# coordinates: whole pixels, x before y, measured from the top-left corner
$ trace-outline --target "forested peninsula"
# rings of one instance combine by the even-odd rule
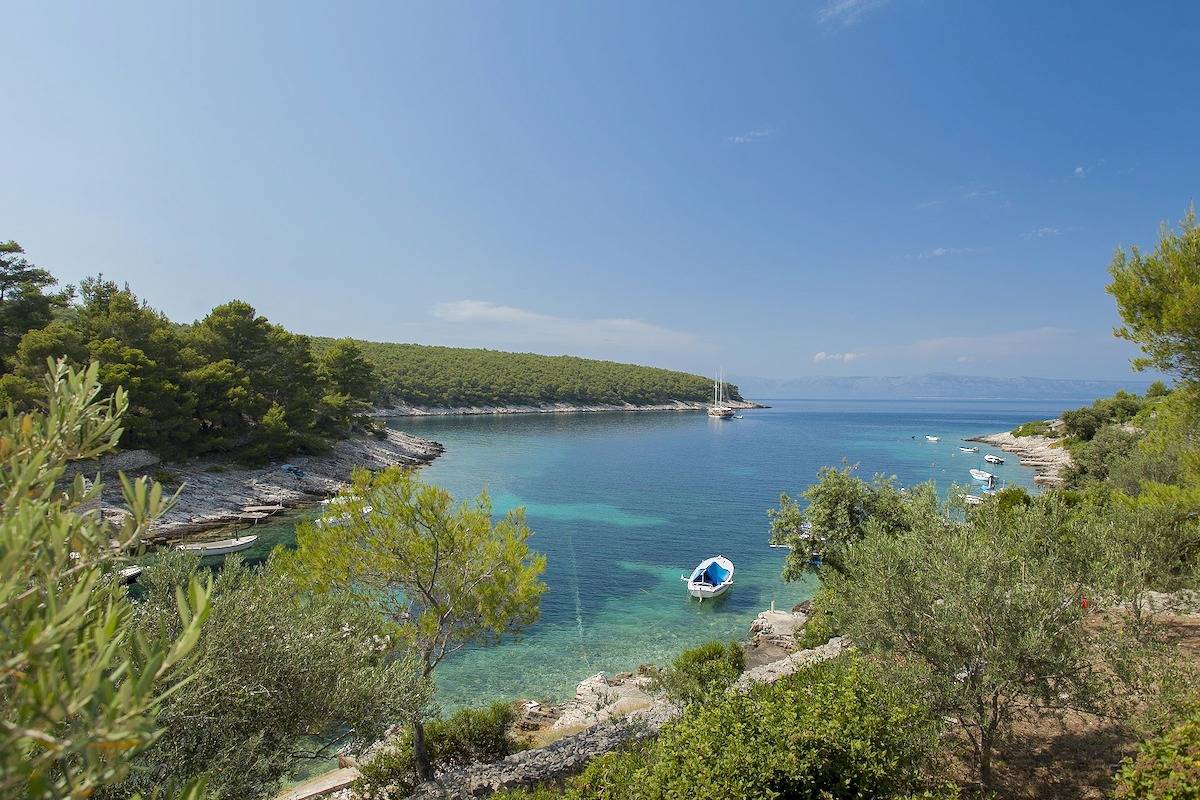
[[[513,410],[689,409],[701,407],[713,392],[710,379],[678,371],[574,357],[311,337],[288,330],[260,315],[252,304],[237,299],[215,307],[201,319],[188,324],[176,323],[138,297],[130,287],[98,275],[61,289],[52,273],[30,261],[18,242],[0,242],[0,406],[23,411],[37,407],[46,393],[42,383],[48,360],[64,357],[69,365],[99,364],[99,382],[109,392],[122,385],[130,395],[121,446],[151,451],[166,460],[221,459],[255,465],[300,454],[322,454],[334,443],[356,434],[384,435],[375,412]],[[735,386],[726,390],[733,402],[742,401]]]
[[[710,378],[672,370],[563,355],[556,356],[477,349],[355,341],[379,376],[378,405],[386,407],[448,408],[565,405],[582,406],[615,405],[653,406],[680,402],[703,403],[711,398],[714,386]],[[333,339],[313,338],[314,351],[320,355],[337,344]],[[727,397],[737,402],[742,400],[736,386],[726,386]]]

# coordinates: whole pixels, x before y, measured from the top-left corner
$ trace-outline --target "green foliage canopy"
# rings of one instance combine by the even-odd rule
[[[68,460],[96,457],[112,450],[121,436],[127,395],[120,389],[104,402],[97,363],[80,373],[59,362],[51,365],[44,412],[5,415],[0,428],[0,797],[85,798],[126,778],[139,755],[152,745],[159,734],[155,718],[172,692],[180,689],[210,606],[207,584],[194,577],[176,588],[168,599],[179,621],[172,632],[138,633],[133,606],[113,574],[165,507],[160,487],[144,479],[123,483],[128,515],[116,528],[88,507],[99,495],[100,485],[64,478]]]
[[[456,505],[446,490],[422,483],[411,473],[395,468],[378,473],[358,470],[338,507],[337,525],[302,524],[297,531],[297,551],[281,556],[281,565],[314,591],[336,593],[391,622],[398,640],[418,654],[423,677],[428,677],[443,659],[472,643],[489,643],[517,633],[537,620],[540,598],[547,588],[541,579],[546,557],[531,553],[528,541],[531,534],[520,508],[495,521],[486,492],[473,502]],[[424,780],[431,775],[421,719],[414,721],[413,746],[418,775]]]
[[[1164,225],[1154,252],[1143,254],[1136,246],[1127,254],[1122,250],[1117,251],[1109,268],[1112,281],[1106,289],[1116,300],[1124,325],[1115,331],[1117,336],[1137,343],[1145,354],[1132,362],[1136,369],[1154,368],[1177,374],[1187,382],[1200,382],[1200,227],[1192,205],[1177,232]]]

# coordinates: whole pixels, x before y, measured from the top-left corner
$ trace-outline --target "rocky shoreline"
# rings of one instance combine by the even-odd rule
[[[1074,463],[1069,452],[1063,445],[1065,441],[1061,438],[1053,438],[1036,435],[1016,437],[1010,431],[969,438],[968,441],[986,444],[1018,456],[1019,462],[1022,466],[1032,467],[1035,471],[1035,483],[1042,486],[1055,487],[1061,486],[1063,482],[1063,472]]]
[[[157,521],[151,538],[155,541],[172,541],[221,528],[249,525],[281,511],[313,505],[335,493],[357,467],[378,470],[397,465],[419,467],[436,459],[445,449],[438,443],[388,429],[381,438],[361,434],[333,443],[328,451],[319,455],[297,456],[287,462],[291,468],[284,470],[281,462],[251,469],[219,460],[200,460],[181,463],[162,462],[150,452],[138,450],[121,452],[98,460],[72,463],[67,478],[79,473],[90,478],[99,473],[106,478],[99,509],[107,517],[116,519],[124,516],[122,490],[114,474],[122,470],[130,479],[147,475],[163,483],[165,493],[180,491],[174,505]]]
[[[580,405],[565,403],[534,405],[478,406],[464,407],[430,407],[403,405],[387,408],[377,408],[372,414],[379,418],[425,416],[457,416],[523,414],[621,412],[680,411],[701,411],[708,408],[707,402],[677,400],[659,404],[592,404]],[[739,409],[768,408],[764,405],[750,401],[726,401],[729,407]]]
[[[490,794],[499,790],[556,781],[580,771],[592,759],[657,734],[665,724],[678,717],[681,711],[656,687],[655,668],[645,664],[636,671],[610,676],[598,673],[579,683],[574,698],[560,704],[543,704],[533,701],[519,701],[520,715],[516,728],[536,742],[534,747],[491,764],[478,763],[440,773],[435,780],[422,784],[411,794],[411,798],[469,798]],[[851,646],[848,641],[835,637],[822,646],[804,650],[795,650],[795,635],[808,619],[801,606],[789,611],[764,611],[750,626],[749,639],[742,643],[748,655],[747,670],[732,691],[748,692],[752,684],[773,682],[813,664],[836,657]],[[365,795],[345,786],[355,776],[352,770],[337,770],[346,783],[326,790],[288,794],[289,800],[305,800],[324,795],[340,800],[362,800]],[[384,787],[371,796],[372,800],[392,800],[405,796],[397,787]],[[768,651],[775,655],[755,667],[754,650],[761,648],[759,659]]]

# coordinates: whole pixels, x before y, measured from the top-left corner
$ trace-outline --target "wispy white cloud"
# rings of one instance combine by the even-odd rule
[[[1021,234],[1021,238],[1026,239],[1036,239],[1056,236],[1062,233],[1062,228],[1046,226],[1037,228],[1031,231]]]
[[[969,255],[977,252],[974,248],[960,247],[937,247],[918,254],[918,258],[923,260],[950,256],[963,255]]]
[[[817,13],[817,19],[823,24],[848,27],[858,23],[868,13],[886,4],[889,0],[829,0]]]
[[[748,144],[757,142],[769,138],[774,135],[775,131],[769,128],[762,128],[748,131],[744,133],[725,137],[726,141],[735,144]]]
[[[977,200],[998,197],[999,191],[989,186],[983,185],[968,187],[962,194],[962,198],[968,200]]]
[[[695,351],[710,350],[711,346],[695,334],[674,330],[632,318],[604,318],[582,319],[556,316],[486,301],[469,299],[437,304],[433,309],[433,315],[444,322],[484,329],[498,340],[510,343],[534,343],[578,347],[610,346],[647,348],[658,350]]]
[[[917,209],[928,209],[938,207],[944,204],[944,200],[938,199],[918,203],[916,206]]]
[[[865,354],[861,352],[843,352],[841,353],[820,351],[814,354],[813,359],[814,363],[820,363],[830,361],[834,361],[844,363],[848,363],[864,356]]]
[[[1101,158],[1095,164],[1090,166],[1082,165],[1076,166],[1072,172],[1072,176],[1077,179],[1081,179],[1086,178],[1105,165],[1107,159]]]

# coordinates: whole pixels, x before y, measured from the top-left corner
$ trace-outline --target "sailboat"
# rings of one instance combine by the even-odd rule
[[[714,389],[713,404],[707,408],[707,412],[710,417],[722,419],[728,419],[733,418],[735,414],[734,409],[728,405],[725,396],[725,383],[718,372],[714,382]]]

